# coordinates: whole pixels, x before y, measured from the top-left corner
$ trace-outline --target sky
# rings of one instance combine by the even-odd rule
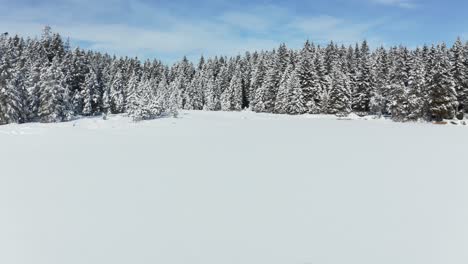
[[[42,28],[46,25],[50,25],[53,31],[70,38],[72,45],[117,55],[150,59],[156,58],[168,63],[174,62],[185,56],[195,61],[202,55],[208,57],[218,55],[234,56],[249,51],[274,49],[283,42],[292,48],[300,48],[307,39],[319,44],[325,44],[332,40],[340,44],[351,44],[366,39],[372,47],[397,45],[402,44],[412,48],[427,43],[446,42],[450,44],[459,36],[468,41],[468,0],[299,0],[295,1],[279,0],[242,0],[238,1],[220,0],[132,0],[0,0],[0,31],[25,36],[40,36]]]

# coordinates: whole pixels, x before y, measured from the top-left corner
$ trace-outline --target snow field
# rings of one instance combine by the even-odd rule
[[[15,264],[150,263],[187,264],[282,263],[431,264],[468,262],[468,182],[465,163],[468,144],[466,127],[410,123],[396,123],[384,120],[341,120],[328,116],[288,116],[234,112],[207,112],[183,111],[178,119],[163,119],[134,123],[124,116],[112,116],[106,121],[99,118],[89,118],[66,123],[10,125],[0,127],[0,263]]]

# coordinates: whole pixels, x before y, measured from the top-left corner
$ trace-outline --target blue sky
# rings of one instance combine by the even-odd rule
[[[300,47],[307,38],[317,43],[326,43],[332,40],[347,45],[367,38],[372,46],[383,45],[387,46],[401,44],[413,47],[421,44],[445,41],[451,44],[458,35],[468,40],[468,0],[449,0],[445,1],[427,0],[303,0],[296,1],[276,0],[243,0],[239,1],[217,0],[158,0],[154,1],[144,0],[131,1],[121,0],[0,0],[0,31],[36,37],[45,24],[52,26],[53,30],[71,38],[73,44],[88,48],[126,56],[137,56],[141,58],[159,58],[166,62],[172,62],[186,55],[193,60],[203,54],[207,56],[222,55],[236,55],[247,50],[271,49],[283,42],[294,48]]]

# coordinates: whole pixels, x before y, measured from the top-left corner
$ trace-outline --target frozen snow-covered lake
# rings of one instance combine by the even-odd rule
[[[341,121],[331,118],[273,116],[249,113],[182,112],[180,118],[134,123],[120,116],[114,116],[106,121],[94,118],[59,124],[29,124],[0,126],[0,264],[120,264],[137,263],[192,264],[423,264],[468,264],[468,127],[421,124],[403,124],[382,120],[363,120]]]

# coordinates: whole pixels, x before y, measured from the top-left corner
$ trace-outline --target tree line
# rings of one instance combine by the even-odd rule
[[[371,50],[366,41],[348,47],[331,42],[323,47],[307,41],[301,50],[290,49],[283,43],[275,50],[250,52],[233,57],[219,56],[206,59],[202,56],[196,65],[185,58],[169,67],[158,60],[141,61],[137,58],[117,57],[97,52],[70,48],[69,42],[46,26],[40,38],[28,39],[5,34],[0,37],[0,124],[32,122],[57,122],[69,120],[78,116],[127,113],[136,120],[150,119],[162,116],[177,115],[177,109],[219,111],[239,111],[247,108],[257,112],[285,114],[333,114],[343,116],[353,113],[360,115],[382,115],[391,117],[395,121],[462,119],[468,110],[468,43],[464,44],[458,38],[450,49],[445,43],[424,46],[413,49],[401,46]]]

